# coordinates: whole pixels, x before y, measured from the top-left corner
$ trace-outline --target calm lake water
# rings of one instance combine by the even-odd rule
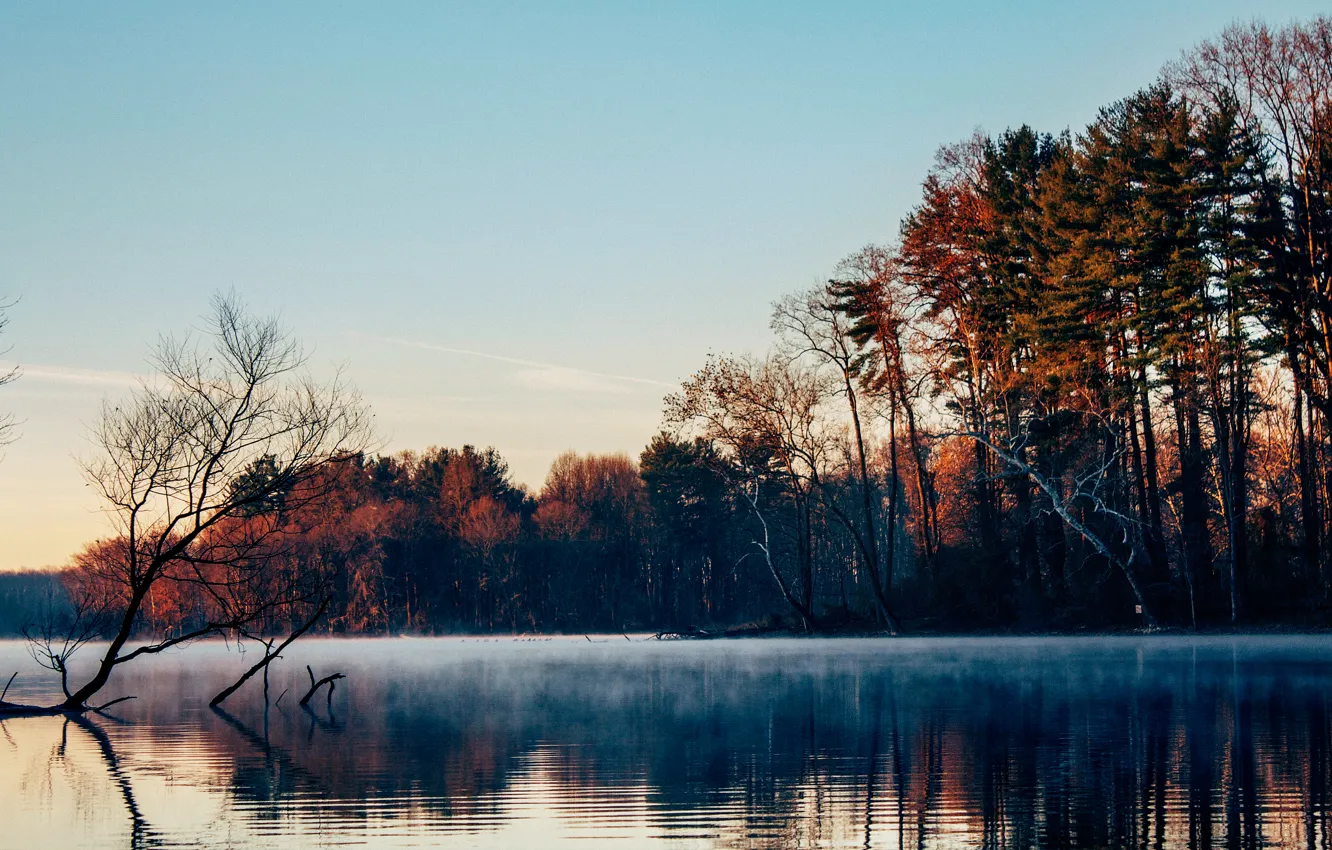
[[[1329,847],[1332,766],[1332,638],[1221,638],[789,640],[660,642],[614,639],[306,641],[273,667],[273,696],[291,690],[265,714],[258,680],[227,702],[228,715],[208,710],[207,699],[246,662],[221,644],[130,665],[111,690],[140,696],[89,726],[48,717],[0,723],[0,847],[575,847]],[[23,670],[8,698],[41,699],[50,689],[19,643],[0,643],[0,671]],[[321,696],[307,712],[294,704],[307,683],[306,662],[318,673],[346,672],[330,706]]]

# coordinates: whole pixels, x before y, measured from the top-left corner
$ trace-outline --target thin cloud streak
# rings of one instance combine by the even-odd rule
[[[140,385],[146,376],[124,372],[88,369],[84,368],[55,365],[31,364],[0,364],[0,374],[5,372],[17,365],[19,384],[28,382],[76,384],[88,386],[110,386],[131,387]]]
[[[373,340],[418,349],[485,359],[551,372],[559,372],[567,375],[576,373],[590,378],[623,382],[668,389],[678,389],[676,384],[639,377],[600,372],[556,364],[518,358],[473,350],[438,345],[430,343],[387,337],[366,337]]]

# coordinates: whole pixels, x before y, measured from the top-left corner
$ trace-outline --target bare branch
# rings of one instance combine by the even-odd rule
[[[301,699],[298,704],[303,707],[308,705],[309,702],[321,687],[328,684],[328,699],[331,705],[332,696],[336,681],[347,677],[342,673],[335,673],[320,679],[316,681],[315,677],[311,668],[307,664],[307,671],[310,677],[311,685],[308,691]]]
[[[325,598],[315,613],[273,650],[271,642],[265,643],[264,657],[244,673],[231,685],[219,692],[209,703],[210,707],[216,707],[241,687],[252,677],[262,670],[267,676],[267,667],[273,661],[281,657],[281,653],[292,643],[309,630],[323,615],[331,602],[331,598]]]

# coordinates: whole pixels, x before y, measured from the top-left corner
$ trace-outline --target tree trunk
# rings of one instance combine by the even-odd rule
[[[1186,567],[1196,587],[1212,567],[1212,553],[1207,525],[1208,512],[1204,487],[1204,467],[1199,414],[1191,392],[1181,386],[1182,379],[1177,376],[1172,390],[1177,430],[1180,475],[1179,484],[1181,499],[1181,529],[1183,538]]]
[[[889,540],[889,562],[886,567],[886,582],[880,582],[879,558],[874,506],[874,493],[867,465],[867,460],[857,396],[854,389],[850,371],[843,369],[844,387],[853,424],[861,486],[864,529],[858,533],[855,528],[848,529],[864,541],[856,547],[866,563],[880,615],[893,632],[897,632],[896,619],[891,608],[892,578],[892,539]],[[894,470],[892,484],[896,484],[896,445],[895,430],[890,430],[890,448]],[[889,525],[895,521],[895,512],[890,510]],[[890,497],[895,506],[895,492]]]
[[[1321,570],[1320,547],[1321,520],[1318,509],[1317,485],[1312,458],[1305,427],[1305,405],[1303,389],[1303,374],[1297,365],[1297,355],[1293,352],[1288,353],[1294,379],[1294,394],[1293,407],[1301,502],[1301,522],[1303,533],[1302,550],[1309,576],[1319,578],[1323,600],[1328,596],[1328,576]]]
[[[1144,467],[1148,513],[1148,532],[1147,536],[1149,556],[1152,560],[1154,568],[1167,575],[1169,570],[1163,527],[1159,466],[1146,369],[1143,365],[1138,374],[1138,391],[1139,411],[1141,416],[1144,454]]]

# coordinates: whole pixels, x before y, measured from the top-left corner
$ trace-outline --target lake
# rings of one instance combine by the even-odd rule
[[[750,640],[675,642],[612,638],[304,640],[272,668],[273,707],[264,711],[261,682],[255,679],[215,714],[206,701],[248,661],[219,642],[127,665],[106,695],[139,695],[84,725],[57,718],[11,719],[0,725],[0,847],[582,847],[617,848],[908,847],[1329,847],[1332,772],[1332,637]],[[21,670],[8,699],[50,699],[52,685],[17,642],[0,642],[0,679]],[[295,705],[308,683],[307,662],[318,675],[346,672],[330,703],[321,694],[306,711]]]

